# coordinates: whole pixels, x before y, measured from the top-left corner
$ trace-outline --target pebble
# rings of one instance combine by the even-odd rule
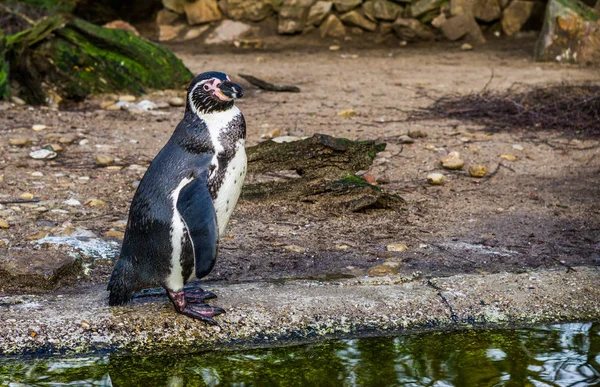
[[[472,45],[468,43],[465,43],[461,45],[461,50],[468,51],[468,50],[472,50],[473,48],[473,46]]]
[[[161,101],[156,103],[156,108],[159,109],[166,109],[170,106],[168,102]]]
[[[302,138],[301,137],[293,136],[280,136],[272,139],[273,142],[279,143],[292,142],[302,140]]]
[[[347,118],[350,117],[357,115],[357,114],[356,110],[352,109],[346,109],[348,110],[344,110],[337,113],[338,116]]]
[[[136,97],[132,95],[122,95],[118,97],[119,101],[130,102],[134,102],[136,99]]]
[[[10,101],[17,105],[21,105],[21,106],[26,104],[26,102],[22,99],[16,96],[12,96],[10,99],[12,100]]]
[[[464,162],[462,159],[452,158],[442,163],[442,166],[447,169],[452,170],[456,170],[460,169],[464,166]]]
[[[158,105],[155,103],[149,100],[142,100],[136,105],[140,108],[146,111],[159,109],[158,108]]]
[[[174,97],[170,99],[169,98],[168,102],[170,106],[176,107],[180,107],[185,105],[185,101],[183,98],[179,97]]]
[[[503,154],[499,156],[501,157],[500,158],[506,159],[512,161],[516,160],[517,158],[516,156],[509,154]]]
[[[446,178],[443,174],[439,173],[429,173],[426,178],[429,184],[434,185],[441,185],[445,183],[446,179]]]
[[[9,144],[13,146],[26,146],[31,144],[31,140],[29,138],[23,137],[15,137],[9,139]]]
[[[43,173],[38,171],[35,171],[31,173],[31,176],[34,177],[42,177],[44,176]]]
[[[456,151],[449,152],[446,156],[441,159],[442,164],[443,163],[449,160],[454,159],[459,159],[461,158],[460,153]]]
[[[335,247],[336,249],[345,250],[349,248],[349,246],[344,244],[336,244]]]
[[[32,193],[27,192],[22,194],[21,193],[20,198],[25,199],[32,199],[34,198],[34,194]]]
[[[9,224],[6,220],[2,219],[0,219],[0,229],[8,229],[10,227]]]
[[[80,140],[78,144],[81,146],[84,146],[89,144],[89,140],[87,139],[84,139]]]
[[[487,174],[489,170],[487,166],[483,165],[472,165],[469,169],[469,174],[473,177],[475,177],[479,178],[483,177]]]
[[[123,239],[124,237],[124,233],[125,232],[112,229],[109,230],[104,233],[105,238],[106,237],[110,237],[112,238]]]
[[[408,132],[408,136],[412,138],[424,138],[428,136],[424,131],[420,130],[409,130]]]
[[[74,198],[69,198],[62,203],[69,206],[80,206],[81,204],[82,203],[78,200]]]
[[[513,143],[512,148],[519,151],[523,151],[524,150],[524,146],[520,144],[514,144]]]
[[[271,139],[282,136],[281,135],[281,129],[279,128],[274,128],[268,132],[261,135],[261,138],[267,139]]]
[[[367,273],[370,276],[382,276],[393,275],[398,274],[398,271],[393,267],[388,265],[382,264],[383,265],[378,265],[370,268]]]
[[[399,244],[390,244],[386,246],[387,251],[394,252],[403,252],[407,250],[409,248],[405,245],[407,244],[397,243]]]
[[[99,207],[107,205],[105,204],[107,203],[102,200],[98,199],[90,199],[84,203],[88,206],[93,207]]]
[[[132,188],[137,189],[139,187],[140,181],[138,180],[133,180],[131,184]]]
[[[49,144],[44,147],[45,148],[49,147],[50,148],[55,152],[59,152],[63,151],[64,148],[59,144]]]
[[[100,106],[101,109],[105,109],[114,104],[115,104],[115,101],[111,100],[109,100],[101,103]]]
[[[116,111],[121,110],[121,105],[118,105],[117,102],[106,107],[105,110],[110,111]]]
[[[40,124],[35,124],[37,125],[33,125],[32,128],[33,131],[38,132],[45,130],[47,127],[46,125]]]
[[[34,151],[29,154],[30,157],[37,160],[53,159],[53,158],[57,157],[57,153],[51,150],[47,149],[39,149],[41,150]]]
[[[396,142],[402,144],[412,144],[416,141],[414,139],[407,135],[403,135],[399,136]]]
[[[283,246],[283,248],[289,251],[295,252],[298,253],[303,253],[307,250],[305,248],[295,245],[285,245],[287,246]]]
[[[99,154],[95,156],[95,164],[101,166],[107,166],[113,163],[115,158],[109,155],[101,154]]]
[[[331,45],[330,47],[329,45],[329,50],[332,51],[339,51],[341,48],[341,46],[337,45]]]
[[[67,135],[68,136],[63,136],[58,139],[58,142],[62,144],[72,144],[75,140],[76,139],[75,136]]]

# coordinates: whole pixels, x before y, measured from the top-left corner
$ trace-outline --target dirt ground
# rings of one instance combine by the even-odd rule
[[[238,104],[247,121],[248,145],[256,145],[264,134],[280,128],[282,135],[309,136],[319,133],[359,140],[370,139],[386,142],[388,148],[377,156],[370,172],[383,188],[406,199],[405,211],[375,210],[358,213],[324,211],[306,203],[240,201],[221,246],[219,260],[208,280],[229,282],[262,281],[292,278],[330,278],[365,275],[369,268],[386,263],[403,275],[442,276],[463,273],[521,272],[539,268],[600,265],[600,140],[555,132],[522,130],[488,133],[482,127],[452,120],[403,122],[410,111],[430,105],[437,98],[450,93],[469,93],[486,87],[503,91],[515,84],[599,83],[598,69],[531,61],[533,41],[521,39],[464,52],[455,44],[329,51],[326,46],[300,50],[233,51],[229,49],[198,53],[189,45],[172,47],[194,73],[210,70],[225,71],[247,91]],[[97,97],[66,110],[54,111],[48,109],[6,105],[0,112],[0,218],[10,223],[10,229],[0,229],[0,274],[3,291],[31,288],[16,279],[19,262],[27,262],[33,271],[44,260],[62,260],[67,252],[50,248],[33,249],[36,241],[47,234],[58,235],[66,229],[84,229],[109,240],[123,230],[135,182],[140,180],[147,165],[169,137],[182,116],[183,107],[165,109],[159,114],[101,110],[98,105],[107,98]],[[36,161],[28,156],[33,146],[17,147],[8,145],[11,137],[30,137],[35,149],[69,135],[76,136],[53,161]],[[87,265],[77,280],[54,285],[65,289],[107,282],[113,262],[99,259]],[[301,87],[301,93],[260,92],[237,75],[241,73]],[[450,151],[459,151],[467,164],[460,172],[442,170],[439,160]],[[477,180],[465,171],[473,164],[486,164],[493,176]],[[418,128],[428,135],[410,144],[397,144],[398,137]],[[96,167],[93,159],[98,153],[116,156],[115,168]],[[449,181],[443,186],[430,186],[424,177],[432,171],[443,172]],[[175,95],[184,96],[184,90],[154,92],[144,97],[157,103]],[[406,252],[389,252],[385,246],[401,243],[408,245]],[[24,193],[32,193],[40,202],[15,203]],[[346,118],[336,113],[351,108],[359,114]],[[31,131],[35,123],[49,126],[41,132]],[[97,207],[85,202],[97,198],[106,203]],[[82,205],[65,205],[64,200],[76,198]],[[516,156],[515,161],[500,157],[506,154]]]

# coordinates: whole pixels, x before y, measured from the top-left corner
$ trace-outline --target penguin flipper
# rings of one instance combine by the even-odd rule
[[[197,278],[201,278],[210,273],[216,261],[218,241],[218,228],[216,215],[211,195],[208,187],[206,178],[196,178],[186,185],[180,192],[177,203],[177,208],[185,223],[191,240],[193,244],[193,248],[195,259],[195,273]]]

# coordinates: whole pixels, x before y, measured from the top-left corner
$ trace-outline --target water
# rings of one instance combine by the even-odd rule
[[[600,385],[600,324],[575,323],[541,327],[524,330],[470,331],[451,333],[445,332],[396,337],[333,341],[317,344],[283,348],[207,353],[197,355],[152,357],[121,357],[109,356],[72,359],[56,359],[24,362],[0,361],[0,385],[13,386],[33,385],[144,386],[375,386],[567,386],[577,387]]]

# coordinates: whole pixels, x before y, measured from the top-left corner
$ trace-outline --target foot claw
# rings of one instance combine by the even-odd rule
[[[203,303],[204,300],[214,299],[217,298],[216,294],[198,289],[199,290],[189,291],[185,292],[185,297],[187,302],[190,303]]]
[[[225,313],[225,310],[219,307],[213,306],[206,304],[188,304],[180,313],[190,317],[204,321],[211,325],[218,325],[218,323],[211,318],[220,314]]]

